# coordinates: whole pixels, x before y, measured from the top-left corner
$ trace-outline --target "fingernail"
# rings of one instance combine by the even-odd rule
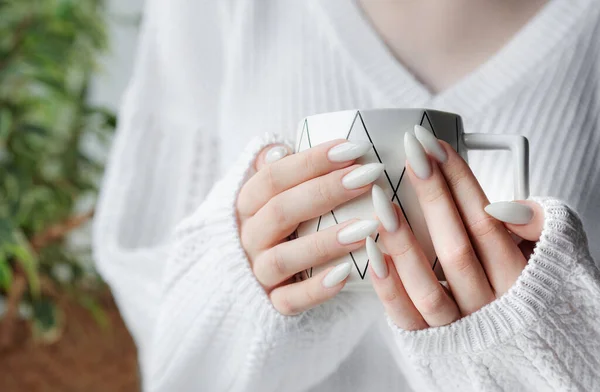
[[[283,146],[275,146],[268,151],[265,156],[265,163],[269,164],[279,160],[286,156],[288,153],[288,149]]]
[[[358,158],[364,155],[372,146],[372,144],[368,142],[347,142],[335,146],[329,150],[328,155],[328,159],[332,162],[343,162],[353,160]]]
[[[349,261],[344,263],[340,264],[333,268],[322,280],[322,284],[325,288],[329,288],[333,287],[337,285],[346,279],[349,275],[351,271],[352,265]]]
[[[343,245],[351,244],[358,241],[365,239],[375,231],[379,225],[379,222],[376,220],[359,220],[345,227],[338,232],[337,237],[339,243]]]
[[[375,242],[371,237],[368,237],[366,241],[366,249],[369,260],[369,264],[379,279],[387,277],[388,273],[388,269],[386,264],[384,258],[383,254]]]
[[[399,223],[397,215],[392,203],[380,186],[374,185],[372,189],[372,198],[375,212],[387,232],[393,232],[397,230]]]
[[[498,202],[490,204],[484,208],[485,212],[500,221],[513,224],[527,224],[532,220],[534,212],[532,208],[526,205],[520,203],[503,201],[505,202]]]
[[[415,135],[418,140],[422,145],[427,152],[436,158],[439,162],[443,163],[447,161],[447,156],[446,152],[433,133],[427,129],[419,125],[415,125],[414,128]]]
[[[432,169],[427,155],[420,142],[410,132],[406,132],[404,138],[404,146],[407,159],[412,169],[418,178],[423,179],[427,179],[431,175]]]
[[[359,167],[344,176],[342,180],[342,184],[345,188],[350,190],[362,187],[371,183],[378,179],[384,170],[384,165],[380,163],[371,163]]]

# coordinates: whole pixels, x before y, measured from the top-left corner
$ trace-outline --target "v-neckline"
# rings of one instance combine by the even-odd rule
[[[515,33],[503,47],[480,66],[440,93],[433,93],[410,72],[393,54],[363,12],[356,0],[317,0],[312,3],[325,15],[324,27],[358,70],[385,100],[389,106],[402,107],[419,107],[440,108],[463,113],[476,111],[512,86],[521,75],[550,57],[561,44],[569,44],[563,40],[566,33],[577,26],[577,21],[584,15],[587,8],[594,0],[551,0],[538,11],[519,31]]]

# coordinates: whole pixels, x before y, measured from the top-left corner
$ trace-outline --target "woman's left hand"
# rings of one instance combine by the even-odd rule
[[[527,241],[538,241],[543,225],[543,210],[534,201],[505,202],[490,204],[478,182],[466,162],[445,142],[438,140],[426,128],[415,127],[416,138],[408,132],[405,137],[407,167],[406,172],[417,194],[436,253],[447,280],[448,288],[444,287],[437,279],[424,253],[399,208],[391,204],[379,187],[373,189],[373,198],[377,215],[381,222],[379,240],[390,254],[384,256],[371,238],[366,242],[369,255],[371,279],[378,295],[395,325],[406,330],[415,330],[448,324],[476,311],[503,295],[515,282],[527,263],[527,259],[510,235],[509,230]]]

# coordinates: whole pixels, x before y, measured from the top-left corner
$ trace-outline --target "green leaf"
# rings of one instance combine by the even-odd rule
[[[39,297],[40,293],[40,283],[38,273],[38,258],[30,247],[28,242],[24,235],[19,231],[15,231],[14,236],[17,244],[7,246],[7,250],[15,257],[15,261],[23,268],[27,277],[31,294],[35,298]]]
[[[96,322],[101,328],[106,329],[110,326],[110,321],[105,311],[101,307],[97,301],[92,297],[88,295],[83,295],[77,299],[79,303],[89,311]]]
[[[61,0],[56,8],[56,15],[60,18],[66,20],[73,17],[73,10],[74,6],[72,0]]]
[[[33,315],[33,333],[36,338],[47,343],[51,343],[57,340],[60,336],[61,330],[61,326],[63,318],[62,313],[58,307],[48,297],[42,297],[32,301]]]
[[[0,249],[0,288],[1,288],[8,292],[12,284],[13,278],[13,273],[9,262],[6,253]]]
[[[114,112],[107,108],[98,106],[91,106],[84,108],[85,113],[89,115],[97,115],[102,118],[104,125],[111,128],[115,128],[117,123],[117,117]]]
[[[54,304],[46,297],[39,298],[39,300],[33,301],[33,307],[35,320],[39,327],[43,330],[48,330],[54,328],[56,325],[57,321]]]
[[[5,243],[12,243],[13,241],[13,231],[14,229],[11,222],[8,218],[0,218],[0,245],[4,244]]]
[[[19,131],[26,133],[33,134],[40,136],[44,136],[45,137],[50,135],[50,131],[43,126],[34,124],[25,123],[23,124],[22,124],[18,127]]]

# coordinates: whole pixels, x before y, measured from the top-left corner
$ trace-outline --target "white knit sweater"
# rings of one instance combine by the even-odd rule
[[[94,242],[98,267],[110,285],[137,344],[146,391],[371,391],[592,390],[600,388],[600,276],[592,256],[600,260],[600,199],[600,2],[593,0],[553,0],[493,58],[445,92],[434,95],[410,75],[386,49],[352,0],[295,1],[265,0],[174,0],[149,2],[134,76],[127,93],[95,223]],[[543,234],[524,272],[506,295],[475,313],[448,326],[413,332],[402,331],[386,320],[375,296],[344,292],[328,303],[295,317],[279,316],[252,274],[239,241],[234,206],[236,195],[258,150],[276,137],[259,135],[277,133],[291,139],[299,118],[319,112],[371,107],[426,107],[462,113],[467,131],[522,134],[530,138],[532,194],[554,197],[538,199],[547,213]],[[477,152],[468,159],[492,201],[511,198],[510,157],[501,152]]]

